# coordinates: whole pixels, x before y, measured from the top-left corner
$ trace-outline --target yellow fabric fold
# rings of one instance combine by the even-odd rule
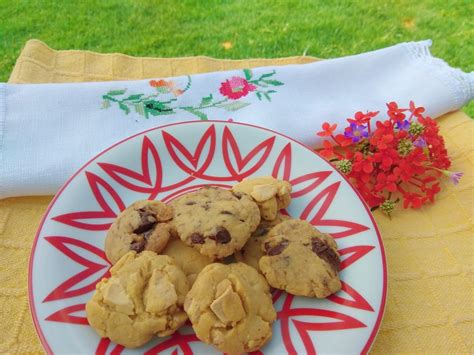
[[[435,204],[418,210],[398,210],[391,220],[377,211],[375,215],[382,234],[387,254],[389,285],[385,316],[378,336],[372,349],[373,353],[417,352],[436,353],[473,353],[474,290],[474,257],[473,227],[474,205],[473,183],[474,165],[474,122],[461,111],[446,115],[438,120],[453,163],[452,170],[465,172],[459,185],[455,187],[445,181]],[[307,63],[318,59],[311,57],[296,57],[272,59],[222,60],[205,57],[173,58],[140,58],[119,54],[102,54],[86,51],[55,51],[36,39],[27,43],[19,57],[10,78],[9,83],[72,82],[143,79],[269,65]],[[52,197],[13,198],[0,200],[0,339],[0,352],[43,352],[35,331],[28,308],[27,285],[28,260],[36,228]]]

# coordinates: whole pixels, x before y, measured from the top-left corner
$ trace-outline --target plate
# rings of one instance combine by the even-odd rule
[[[55,353],[74,352],[108,354],[128,353],[132,351],[100,338],[87,323],[84,308],[98,281],[108,275],[110,266],[105,256],[103,248],[106,232],[116,215],[128,205],[139,199],[158,199],[167,202],[185,193],[206,185],[212,185],[227,188],[245,177],[269,175],[289,180],[293,186],[292,202],[287,211],[293,217],[307,220],[320,230],[331,234],[337,241],[341,257],[341,269],[342,291],[323,300],[293,296],[280,291],[273,292],[273,300],[279,319],[273,324],[273,338],[260,352],[269,354],[282,353],[367,353],[379,328],[383,314],[387,288],[386,263],[381,237],[370,211],[348,181],[326,161],[309,148],[279,133],[251,125],[228,122],[199,121],[175,124],[152,129],[123,140],[96,156],[69,179],[50,204],[36,234],[29,265],[29,294],[30,308],[38,334],[46,351]],[[169,337],[152,341],[134,352],[151,354],[210,353],[216,351],[199,341],[188,326]]]

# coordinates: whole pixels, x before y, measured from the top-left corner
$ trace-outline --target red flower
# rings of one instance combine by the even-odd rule
[[[404,119],[405,119],[406,115],[402,113],[406,111],[406,109],[399,109],[397,103],[395,102],[391,102],[386,105],[388,109],[387,113],[390,118],[395,121],[400,121]]]
[[[327,140],[323,141],[324,149],[319,152],[320,154],[321,155],[328,159],[329,159],[334,156],[334,150],[332,144]]]
[[[219,91],[222,95],[234,100],[241,99],[239,98],[246,96],[250,92],[256,89],[255,85],[249,83],[246,79],[239,77],[235,76],[223,82],[220,87]]]
[[[337,127],[337,124],[330,125],[327,121],[322,124],[322,128],[323,130],[317,133],[317,135],[322,137],[329,136],[333,135],[334,132]]]
[[[422,117],[422,114],[425,110],[425,108],[421,107],[416,107],[413,101],[410,101],[409,107],[410,106],[409,110],[413,116],[417,117],[418,118]]]
[[[397,186],[396,182],[397,182],[399,178],[397,174],[388,174],[388,175],[382,172],[380,172],[377,176],[376,181],[377,179],[377,183],[375,186],[376,191],[379,191],[386,190],[390,192],[393,192],[397,191]]]
[[[368,112],[364,114],[363,112],[359,111],[360,112],[356,112],[354,116],[354,119],[350,118],[349,118],[346,120],[350,123],[354,123],[358,125],[364,125],[368,123],[372,118],[378,115],[379,111],[373,112]]]
[[[403,206],[404,208],[408,208],[410,207],[415,209],[419,208],[423,205],[423,201],[422,196],[416,193],[405,193],[404,195]]]

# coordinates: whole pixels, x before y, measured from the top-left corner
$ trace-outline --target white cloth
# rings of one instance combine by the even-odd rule
[[[368,53],[307,64],[257,68],[247,72],[241,70],[193,75],[168,79],[165,83],[156,78],[154,83],[149,80],[93,83],[0,85],[0,198],[12,196],[54,194],[70,175],[93,156],[120,139],[149,128],[179,121],[202,119],[232,120],[263,126],[283,133],[310,145],[319,144],[315,132],[320,130],[321,122],[343,123],[357,111],[384,111],[386,102],[395,101],[407,108],[411,99],[419,106],[424,106],[432,118],[460,108],[473,98],[474,72],[467,74],[449,67],[444,61],[432,57],[429,52],[430,40],[416,43],[404,43]],[[127,89],[123,93],[110,91]]]

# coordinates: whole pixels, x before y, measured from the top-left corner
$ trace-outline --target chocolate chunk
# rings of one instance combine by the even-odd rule
[[[142,240],[135,241],[130,244],[130,250],[136,251],[138,253],[142,252],[145,249],[146,241],[142,239]]]
[[[231,240],[231,236],[227,229],[223,228],[225,227],[220,227],[214,239],[218,244],[226,244],[230,242]]]
[[[140,234],[148,231],[152,229],[156,225],[157,221],[156,217],[150,212],[145,210],[144,208],[141,208],[137,210],[139,213],[141,219],[141,223],[140,224],[137,228],[133,230],[133,233],[138,234]]]
[[[336,271],[338,271],[340,266],[340,260],[337,254],[328,246],[327,242],[319,238],[312,238],[312,251],[325,261]]]
[[[282,253],[284,249],[289,245],[288,240],[284,239],[278,244],[272,247],[269,242],[265,243],[265,250],[267,255],[272,256],[277,255]]]
[[[224,210],[220,212],[220,214],[229,215],[233,215],[233,213],[229,211]]]
[[[208,211],[210,208],[211,207],[207,204],[200,206],[206,211]]]
[[[192,243],[195,244],[204,244],[205,240],[203,235],[199,233],[192,233],[190,237]]]
[[[186,204],[185,205],[191,206],[189,205],[194,205],[197,203],[194,201],[188,201],[190,202],[186,202]]]
[[[264,236],[264,235],[268,233],[268,228],[262,227],[258,227],[254,233],[253,232],[253,236],[258,237]]]

